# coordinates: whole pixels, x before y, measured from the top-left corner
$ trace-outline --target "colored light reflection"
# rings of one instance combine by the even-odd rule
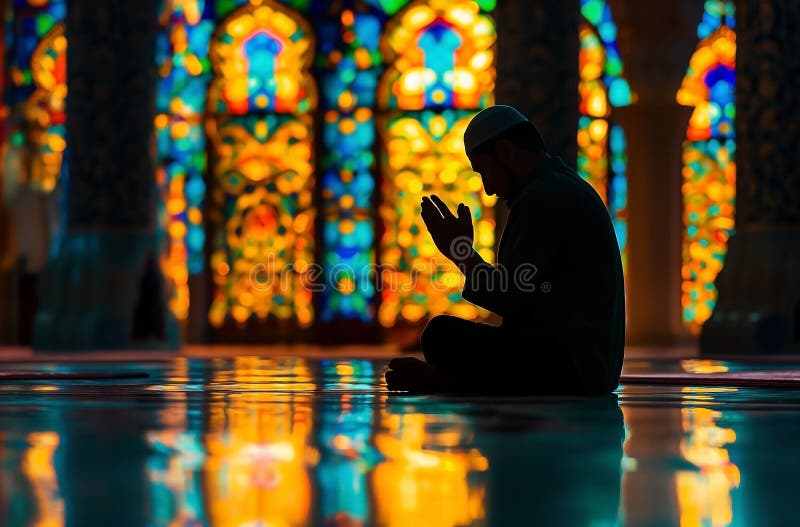
[[[58,473],[55,462],[56,452],[60,449],[62,440],[56,431],[37,431],[21,434],[14,431],[0,432],[0,523],[13,527],[21,526],[38,527],[63,527],[65,523],[65,504],[59,481],[63,474]]]
[[[428,525],[434,527],[448,527],[456,525],[470,525],[485,518],[484,502],[485,489],[483,484],[470,476],[488,470],[488,460],[476,449],[460,450],[453,448],[460,442],[459,431],[451,429],[437,433],[430,432],[427,427],[437,423],[425,415],[412,413],[403,415],[382,414],[381,419],[381,432],[376,435],[375,444],[386,460],[377,466],[373,475],[376,503],[375,517],[379,524],[394,527],[410,525]]]
[[[485,518],[485,487],[478,475],[488,470],[488,459],[470,443],[473,432],[469,421],[456,421],[419,413],[396,413],[387,408],[387,399],[375,393],[381,376],[370,360],[323,360],[314,363],[296,358],[276,359],[240,357],[226,361],[217,360],[204,389],[227,395],[210,399],[203,416],[192,410],[186,393],[176,393],[158,417],[163,427],[147,432],[146,437],[151,453],[147,460],[153,526],[236,525],[371,525],[400,526],[420,522],[425,525],[449,527],[479,523]],[[166,378],[184,388],[190,376],[183,361]]]
[[[721,412],[701,407],[693,407],[681,409],[682,425],[685,435],[680,445],[681,455],[698,469],[678,471],[676,477],[678,504],[680,511],[680,526],[702,525],[723,526],[730,525],[733,520],[733,509],[731,491],[739,486],[741,478],[739,468],[731,461],[728,449],[736,440],[736,435],[733,429],[719,426],[717,422],[721,416]]]

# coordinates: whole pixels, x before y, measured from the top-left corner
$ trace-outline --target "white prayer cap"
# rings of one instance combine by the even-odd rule
[[[466,153],[470,154],[475,148],[499,135],[510,128],[522,122],[526,122],[529,120],[514,107],[505,105],[494,105],[486,108],[477,113],[470,121],[464,133],[464,144]]]

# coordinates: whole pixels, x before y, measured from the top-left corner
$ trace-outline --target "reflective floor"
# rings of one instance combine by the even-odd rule
[[[364,360],[240,357],[208,360],[180,358],[148,363],[49,365],[3,365],[3,369],[71,371],[143,371],[148,378],[106,381],[0,381],[0,526],[32,526],[343,526],[444,527],[470,525],[536,525],[599,526],[622,525],[741,526],[796,525],[794,508],[800,476],[800,392],[789,390],[628,386],[609,399],[416,397],[387,394],[382,378],[384,360]],[[732,366],[703,360],[663,363],[630,361],[627,371],[719,371]]]

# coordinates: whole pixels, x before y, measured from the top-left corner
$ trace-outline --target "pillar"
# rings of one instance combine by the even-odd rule
[[[727,260],[717,279],[718,299],[714,312],[703,328],[701,336],[701,354],[708,355],[786,353],[800,353],[800,206],[800,161],[797,155],[797,146],[800,142],[800,0],[738,0],[736,5],[737,41],[736,106],[737,174],[735,234],[729,242]]]
[[[36,316],[34,346],[46,349],[115,349],[150,346],[162,347],[176,341],[166,309],[154,235],[156,194],[153,163],[153,132],[156,73],[155,64],[156,0],[69,1],[66,24],[68,48],[67,150],[61,184],[61,228],[51,249],[52,257],[44,276],[42,306]]]
[[[673,345],[691,338],[681,319],[682,167],[682,146],[692,109],[678,105],[675,98],[696,43],[696,29],[703,12],[703,5],[693,0],[662,2],[644,2],[637,0],[619,0],[611,3],[619,31],[618,40],[626,75],[637,98],[635,105],[615,109],[614,117],[624,128],[628,142],[629,208],[628,275],[627,289],[628,342],[635,345]]]
[[[577,159],[578,87],[578,54],[579,2],[568,0],[544,0],[533,2],[526,0],[505,0],[498,3],[493,15],[495,19],[498,37],[496,67],[497,76],[495,94],[496,104],[507,104],[515,107],[537,126],[550,152],[561,157],[574,168]],[[499,240],[508,215],[508,206],[499,200],[495,208],[496,240]],[[564,38],[572,34],[575,38]]]
[[[496,103],[515,106],[539,128],[550,151],[562,157],[573,166],[577,157],[576,133],[578,118],[578,48],[579,2],[572,0],[542,0],[535,2],[524,0],[508,0],[499,2],[494,13],[498,32]]]

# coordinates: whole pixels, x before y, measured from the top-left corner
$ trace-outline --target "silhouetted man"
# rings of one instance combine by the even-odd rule
[[[386,377],[389,388],[419,392],[437,391],[596,394],[611,392],[617,387],[623,359],[625,322],[623,273],[617,239],[606,207],[591,186],[558,158],[549,156],[537,128],[512,106],[493,106],[480,111],[470,122],[464,134],[465,149],[474,171],[480,174],[486,193],[507,202],[511,209],[497,250],[497,266],[489,265],[473,248],[473,227],[470,209],[461,203],[454,215],[436,194],[422,199],[422,217],[437,248],[461,270],[465,277],[463,298],[503,317],[499,326],[471,322],[447,315],[432,318],[420,339],[426,363],[413,358],[393,359]]]

